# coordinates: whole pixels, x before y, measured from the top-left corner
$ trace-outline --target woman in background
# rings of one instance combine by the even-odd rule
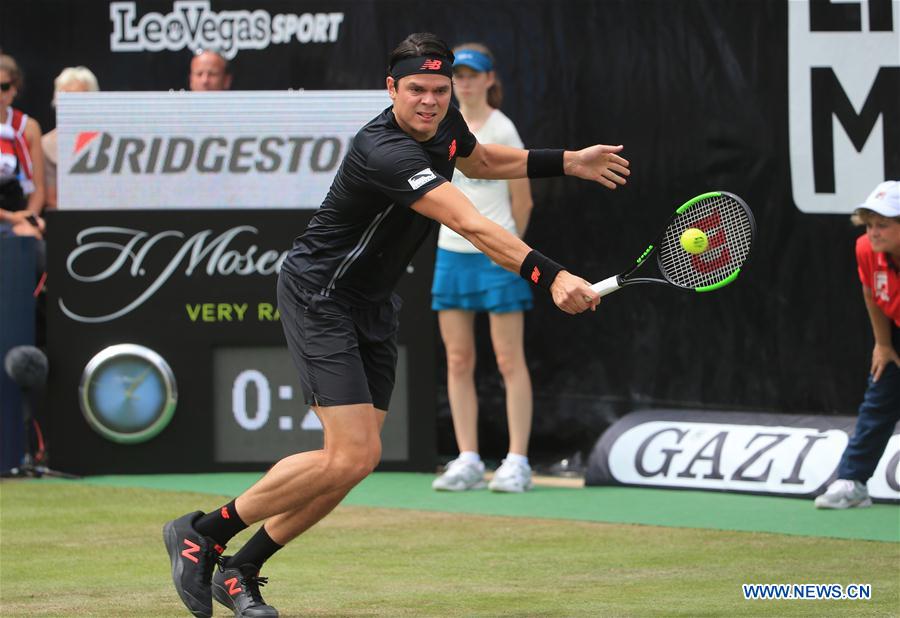
[[[531,291],[525,281],[495,264],[464,238],[445,226],[440,229],[432,295],[432,308],[438,311],[440,330],[446,351],[448,395],[459,454],[433,483],[435,490],[460,491],[484,487],[484,465],[479,454],[477,430],[478,406],[474,377],[476,355],[474,321],[476,312],[487,312],[497,365],[505,385],[509,441],[508,454],[490,482],[490,489],[499,492],[522,492],[532,488],[531,471],[527,456],[533,408],[530,377],[524,354],[524,312],[532,307]],[[522,148],[523,144],[513,123],[499,109],[502,102],[502,88],[494,69],[494,57],[485,45],[469,43],[454,48],[454,90],[464,119],[479,143],[492,143]],[[532,206],[529,180],[470,180],[457,168],[452,181],[471,201],[483,215],[520,237],[524,235]]]
[[[41,128],[37,122],[19,110],[12,107],[12,103],[22,87],[22,74],[15,60],[8,55],[0,54],[0,235],[34,236],[40,238],[44,229],[44,224],[40,216],[44,203],[44,163],[41,145]]]
[[[54,95],[52,105],[56,108],[59,92],[91,92],[100,90],[97,79],[89,69],[83,66],[65,68],[54,80]],[[45,201],[47,209],[57,209],[57,174],[58,152],[57,129],[55,128],[42,137],[41,142],[45,157],[45,182],[46,194]]]

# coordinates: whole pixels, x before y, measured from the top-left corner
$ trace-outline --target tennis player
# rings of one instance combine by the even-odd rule
[[[212,596],[241,616],[277,616],[278,612],[261,598],[259,569],[272,555],[333,510],[346,494],[375,468],[381,457],[380,435],[394,383],[400,299],[392,290],[436,221],[454,229],[495,262],[551,294],[554,304],[571,315],[595,308],[600,299],[587,282],[530,247],[513,234],[482,216],[461,192],[448,182],[457,166],[470,178],[500,179],[570,175],[597,182],[611,190],[626,182],[629,162],[617,154],[622,146],[595,145],[579,151],[533,150],[478,144],[458,110],[450,105],[453,53],[443,41],[428,32],[407,36],[390,55],[386,87],[393,104],[358,132],[322,205],[295,243],[280,271],[277,292],[287,342],[308,399],[324,427],[324,449],[295,454],[278,461],[263,478],[236,499],[206,514],[196,510],[164,525],[164,539],[171,560],[173,582],[183,602],[196,617],[212,615]],[[262,520],[264,524],[234,556],[221,556],[228,541],[247,526]]]

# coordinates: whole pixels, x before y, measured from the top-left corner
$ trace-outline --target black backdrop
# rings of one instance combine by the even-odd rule
[[[605,300],[597,313],[572,318],[554,310],[548,298],[539,297],[527,324],[527,352],[535,386],[535,450],[563,452],[575,445],[586,449],[612,419],[635,407],[657,406],[853,414],[864,387],[871,337],[855,273],[853,242],[858,233],[845,216],[801,214],[792,201],[788,136],[787,2],[783,0],[733,1],[608,0],[603,2],[534,0],[419,2],[404,0],[213,2],[215,11],[263,8],[271,13],[344,12],[336,42],[272,45],[263,50],[241,50],[233,61],[236,89],[381,89],[388,51],[410,31],[432,30],[451,42],[482,40],[495,50],[506,93],[503,109],[516,123],[527,146],[579,146],[595,143],[623,143],[634,172],[627,187],[613,192],[579,180],[534,181],[535,209],[526,241],[588,279],[597,280],[619,271],[640,250],[675,206],[705,190],[726,189],[744,197],[756,214],[760,234],[750,265],[734,285],[705,298],[650,286],[622,291]],[[190,50],[112,54],[108,1],[8,0],[0,4],[0,46],[19,60],[28,81],[18,105],[50,127],[52,79],[64,66],[84,64],[94,69],[104,90],[184,89]],[[502,387],[486,342],[479,351],[479,386],[483,395],[487,446],[502,454]],[[173,11],[172,1],[141,1],[137,13]],[[446,402],[442,402],[441,452],[451,452]],[[895,152],[888,166],[900,169]]]

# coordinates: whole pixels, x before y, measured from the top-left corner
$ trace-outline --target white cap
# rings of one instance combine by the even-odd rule
[[[868,197],[865,202],[858,207],[860,208],[870,210],[876,213],[889,218],[900,217],[900,182],[893,180],[889,180],[879,184]]]

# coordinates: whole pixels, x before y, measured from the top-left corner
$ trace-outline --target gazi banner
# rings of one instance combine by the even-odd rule
[[[325,195],[355,133],[391,103],[385,91],[261,92],[124,92],[60,93],[58,105],[59,131],[59,205],[63,209],[136,208],[318,208]]]
[[[849,417],[683,410],[643,410],[628,414],[609,427],[595,446],[590,458],[586,478],[587,485],[620,485],[709,490],[804,497],[819,495],[835,477],[838,465],[854,428],[855,418]],[[900,434],[894,433],[868,484],[870,495],[877,500],[900,501]]]

